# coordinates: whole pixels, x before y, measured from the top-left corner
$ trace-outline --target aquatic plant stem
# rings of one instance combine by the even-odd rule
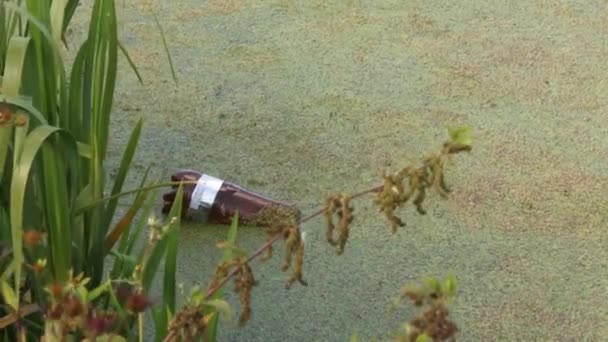
[[[273,245],[276,241],[280,239],[282,233],[279,232],[267,241],[252,254],[248,258],[245,263],[247,263],[259,256],[265,251]],[[210,298],[238,272],[238,267],[234,267],[217,285],[207,291],[206,298]],[[361,192],[355,194],[351,196],[352,199],[359,197],[372,193],[380,191],[383,187],[380,185]],[[304,223],[322,214],[326,209],[319,209],[311,214],[299,220],[298,224]]]

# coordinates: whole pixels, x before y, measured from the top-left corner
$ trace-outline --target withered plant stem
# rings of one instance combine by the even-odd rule
[[[246,262],[248,263],[260,255],[282,237],[282,232],[278,232],[280,233],[275,234],[272,238],[268,240],[252,254],[248,258]],[[205,297],[206,298],[210,298],[238,272],[238,267],[233,267],[231,271],[215,286],[213,288],[209,289]],[[366,195],[372,193],[381,191],[384,185],[380,185],[361,192],[355,194],[351,196],[352,199]],[[325,208],[322,208],[305,217],[300,219],[297,223],[300,224],[304,223],[320,215],[324,212]]]
[[[364,191],[362,191],[351,196],[351,200],[352,199],[366,195],[370,193],[378,192],[382,190],[384,185],[380,185],[369,189]],[[304,218],[300,219],[299,224],[303,223],[324,213],[325,209],[326,208],[322,208],[318,210],[309,215]]]

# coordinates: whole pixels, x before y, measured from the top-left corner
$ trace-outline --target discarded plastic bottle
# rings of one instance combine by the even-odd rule
[[[212,224],[230,224],[237,209],[239,211],[239,224],[255,222],[254,226],[264,226],[264,224],[255,221],[256,215],[266,208],[279,208],[294,216],[297,221],[300,217],[300,211],[292,205],[284,202],[276,201],[245,189],[239,186],[224,180],[193,170],[182,169],[176,172],[170,177],[173,182],[193,182],[189,184],[183,184],[182,217],[189,217],[196,220],[200,220]],[[162,211],[166,214],[170,211],[176,196],[178,186],[173,186],[173,190],[163,195],[164,204]]]

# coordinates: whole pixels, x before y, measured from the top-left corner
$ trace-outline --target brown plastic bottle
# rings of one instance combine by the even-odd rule
[[[173,173],[170,179],[174,182],[186,181],[198,183],[194,184],[183,184],[182,216],[204,221],[211,224],[231,224],[234,213],[238,210],[240,223],[248,223],[263,209],[278,205],[282,209],[286,209],[295,216],[296,220],[300,218],[300,211],[292,205],[284,202],[276,201],[245,189],[232,183],[194,170],[183,169]],[[162,210],[166,215],[174,202],[178,186],[174,186],[172,191],[163,195],[164,204]]]

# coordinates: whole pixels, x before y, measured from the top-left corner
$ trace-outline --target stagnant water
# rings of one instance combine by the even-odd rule
[[[474,131],[473,152],[456,156],[446,168],[446,180],[453,191],[446,200],[431,192],[425,204],[429,214],[420,217],[410,205],[398,212],[408,224],[394,235],[368,197],[355,202],[355,219],[345,253],[340,256],[326,243],[323,219],[314,220],[301,227],[307,232],[304,276],[310,285],[283,288],[289,274],[280,271],[281,251],[270,262],[252,264],[259,284],[252,292],[252,318],[244,328],[230,321],[223,324],[219,341],[346,341],[355,330],[362,340],[390,340],[401,324],[417,313],[411,305],[387,316],[386,309],[403,284],[427,275],[441,277],[451,272],[458,278],[458,295],[449,312],[459,328],[459,341],[527,340],[604,340],[608,334],[607,221],[607,94],[608,16],[603,2],[409,1],[233,0],[185,1],[118,1],[121,38],[146,81],[141,86],[123,59],[115,108],[112,150],[117,158],[137,117],[146,119],[135,171],[151,164],[153,173],[167,180],[173,170],[184,167],[201,170],[281,200],[295,202],[305,212],[315,211],[329,192],[357,192],[379,183],[382,170],[396,170],[438,149],[446,137],[444,126],[470,125]],[[214,244],[225,237],[226,228],[192,223],[181,229],[179,279],[186,290],[196,283],[207,284],[220,255]],[[253,228],[242,228],[238,244],[251,251],[264,242],[265,234]],[[173,82],[153,13],[162,24],[177,73],[178,85]],[[83,33],[77,28],[87,20],[85,3],[72,34],[76,38]],[[238,314],[238,298],[229,296]]]

